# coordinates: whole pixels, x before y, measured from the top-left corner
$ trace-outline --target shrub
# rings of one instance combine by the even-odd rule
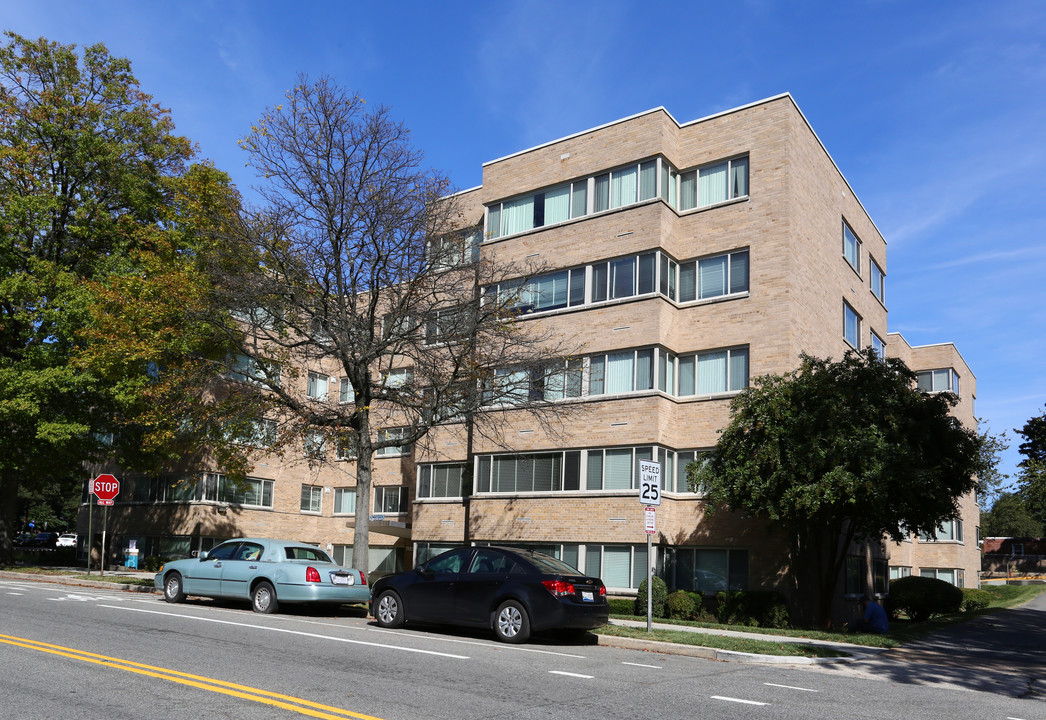
[[[681,590],[677,590],[668,595],[666,607],[668,618],[677,619],[689,620],[694,618],[696,613],[696,605],[692,594],[686,591]]]
[[[743,617],[742,607],[744,591],[722,591],[715,594],[716,603],[714,612],[717,622],[721,624],[740,624]]]
[[[155,555],[146,556],[142,565],[142,569],[146,571],[157,572],[164,563],[164,559]]]
[[[610,606],[610,613],[620,615],[635,615],[635,605],[634,600],[627,598],[609,598],[608,602]],[[645,606],[644,611],[645,614]]]
[[[665,617],[665,606],[668,596],[667,586],[665,582],[661,577],[653,576],[653,591],[651,595],[652,616],[656,618],[661,618]],[[636,615],[646,616],[647,612],[647,581],[643,580],[639,586],[638,593],[634,606]]]
[[[916,576],[910,576],[890,581],[890,592],[887,603],[888,612],[892,615],[899,611],[903,612],[914,622],[923,622],[935,615],[960,612],[963,601],[963,593],[961,589],[941,580]]]
[[[962,608],[963,612],[971,612],[987,608],[991,603],[992,598],[991,594],[984,590],[972,588],[962,589],[963,596],[962,603]]]
[[[743,625],[753,627],[785,628],[789,626],[790,614],[785,597],[778,592],[770,591],[732,591],[716,593],[713,613],[717,622],[721,624]]]

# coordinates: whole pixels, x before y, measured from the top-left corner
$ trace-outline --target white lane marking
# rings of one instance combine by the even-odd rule
[[[574,659],[586,659],[587,656],[519,646],[439,636],[422,631],[409,632],[371,627],[356,627],[318,621],[300,620],[304,623],[346,629],[394,635],[404,637],[421,638],[441,642],[471,645],[502,651],[512,651],[545,654]]]
[[[17,592],[7,592],[8,595],[21,596],[25,595],[23,594],[25,593]]]
[[[550,674],[554,674],[584,679],[591,679],[595,676],[559,671],[549,671]]]
[[[452,654],[356,640],[287,629],[217,619],[135,608],[105,605],[101,605],[98,607],[150,614],[157,614],[172,617],[215,623],[288,634],[347,643],[436,656],[457,659],[470,659],[469,656],[456,655]]]
[[[1021,718],[1007,717],[1006,720],[1023,720],[1025,719]]]
[[[802,691],[811,692],[820,692],[819,690],[800,687],[771,683],[764,683],[764,685],[769,686]]]
[[[655,669],[662,669],[662,666],[644,664],[628,662],[622,662],[623,665]]]
[[[97,597],[84,595],[80,595],[75,593],[70,593],[62,597],[57,597],[47,598],[48,600],[55,601],[67,601],[65,600],[82,602],[91,601],[98,601],[104,599],[112,599],[105,597]]]
[[[710,696],[710,699],[714,699],[739,703],[763,706],[770,704],[768,703],[755,701],[729,697],[723,696]]]

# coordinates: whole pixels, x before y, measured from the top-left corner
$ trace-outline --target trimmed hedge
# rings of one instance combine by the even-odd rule
[[[653,576],[653,592],[651,598],[651,611],[652,617],[659,618],[665,618],[665,607],[668,597],[668,593],[667,586],[664,580],[657,576]],[[647,581],[643,580],[638,589],[638,594],[634,606],[634,614],[646,616],[647,612]]]
[[[675,619],[690,620],[695,619],[698,606],[692,594],[686,591],[681,590],[677,590],[668,595],[666,607],[668,618]]]
[[[896,616],[897,612],[902,612],[915,622],[923,622],[936,615],[956,613],[962,608],[964,596],[962,589],[942,580],[916,576],[908,576],[891,581],[887,601],[887,611],[892,616]]]
[[[986,608],[991,604],[992,598],[991,594],[985,590],[973,588],[962,589],[963,596],[962,605],[963,612],[971,612]]]

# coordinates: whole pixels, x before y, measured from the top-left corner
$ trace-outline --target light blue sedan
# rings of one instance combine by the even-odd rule
[[[337,566],[326,552],[315,546],[300,542],[270,539],[238,538],[223,543],[195,558],[172,561],[164,564],[155,576],[154,586],[162,591],[165,601],[173,603],[182,602],[187,595],[217,598],[250,600],[254,611],[261,613],[275,613],[280,603],[320,603],[334,605],[369,602],[369,591],[363,571]]]

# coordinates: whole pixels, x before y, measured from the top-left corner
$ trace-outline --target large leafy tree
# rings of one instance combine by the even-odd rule
[[[169,368],[184,379],[192,375],[180,360],[220,353],[214,342],[185,329],[193,297],[205,297],[193,267],[202,267],[200,227],[209,207],[227,206],[231,193],[226,179],[211,167],[188,165],[194,150],[187,139],[174,134],[170,116],[140,89],[127,60],[113,57],[101,44],[78,49],[43,40],[30,40],[9,32],[0,51],[0,556],[10,557],[10,536],[29,501],[61,507],[80,496],[86,460],[143,458],[141,439],[178,423],[143,399],[146,390],[156,393],[166,385],[172,398],[174,383],[160,380]],[[145,433],[129,431],[147,408],[155,420]],[[133,332],[113,332],[112,315],[121,313]]]
[[[887,535],[897,542],[912,532],[934,532],[940,523],[958,514],[958,499],[975,487],[980,464],[980,439],[948,413],[957,401],[951,393],[923,394],[915,389],[915,375],[898,359],[882,359],[870,351],[848,353],[838,362],[803,355],[799,369],[782,375],[763,376],[733,400],[731,421],[702,466],[689,467],[690,484],[706,493],[709,505],[768,520],[785,529],[793,543],[793,576],[805,595],[815,601],[817,619],[829,625],[835,592],[850,544],[861,541],[878,541]],[[803,588],[805,572],[812,573],[814,587]]]
[[[1028,420],[1022,428],[1014,430],[1025,440],[1018,446],[1023,459],[1019,464],[1018,491],[1028,510],[1041,527],[1046,527],[1046,410],[1043,413]]]
[[[997,497],[990,510],[982,514],[981,525],[982,535],[986,537],[1041,537],[1043,533],[1043,525],[1031,512],[1019,493],[1004,492]]]
[[[387,108],[370,106],[326,77],[313,82],[303,76],[280,105],[268,110],[241,143],[263,183],[257,188],[265,204],[247,213],[240,233],[229,236],[226,247],[236,258],[249,258],[253,265],[216,273],[223,278],[216,307],[232,309],[236,321],[223,327],[238,349],[230,375],[241,378],[244,391],[254,389],[280,428],[273,447],[292,443],[295,456],[307,448],[308,462],[355,475],[358,499],[354,527],[353,565],[368,566],[370,499],[375,453],[418,443],[437,425],[454,424],[466,444],[481,425],[481,406],[503,402],[530,405],[530,383],[556,374],[549,362],[558,358],[562,378],[564,349],[531,323],[512,322],[512,308],[521,301],[515,293],[488,293],[481,299],[481,288],[511,280],[520,284],[538,270],[479,258],[477,218],[464,216],[443,175],[426,167],[406,128],[391,118]],[[339,378],[338,387],[326,387],[328,375]],[[338,455],[353,457],[354,463],[336,462]],[[306,383],[309,370],[318,374]]]

